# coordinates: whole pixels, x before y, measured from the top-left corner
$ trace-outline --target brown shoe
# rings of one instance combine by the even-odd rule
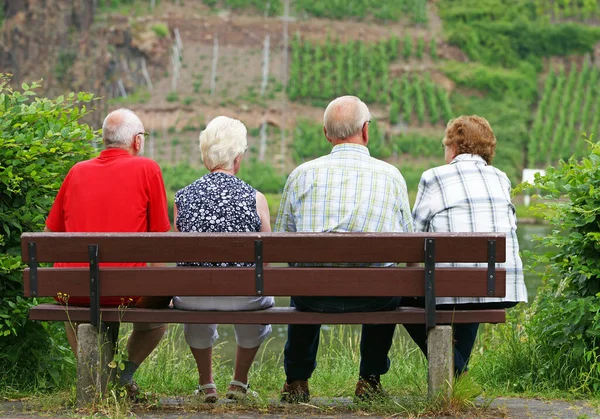
[[[361,376],[358,381],[356,385],[355,396],[355,401],[362,402],[367,402],[372,401],[378,399],[382,399],[386,397],[386,395],[381,384],[379,375],[371,375],[369,376]]]
[[[309,389],[307,380],[295,380],[290,383],[285,382],[283,389],[281,393],[281,402],[286,403],[308,403],[310,399]]]

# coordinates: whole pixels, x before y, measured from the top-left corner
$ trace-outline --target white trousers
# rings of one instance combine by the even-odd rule
[[[175,296],[173,300],[174,305],[177,309],[199,311],[252,311],[265,309],[274,305],[274,297],[179,297]],[[186,341],[190,347],[197,349],[205,349],[213,346],[214,343],[219,337],[216,324],[184,324],[184,330]],[[271,325],[234,324],[237,345],[243,348],[254,348],[259,346],[268,337],[271,332]]]

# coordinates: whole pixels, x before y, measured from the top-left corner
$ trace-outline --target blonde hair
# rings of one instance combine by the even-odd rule
[[[200,133],[199,140],[201,155],[204,164],[209,171],[220,169],[228,170],[232,169],[235,158],[244,153],[247,147],[247,130],[243,123],[239,120],[223,116],[219,116],[210,121],[205,130]]]
[[[448,122],[443,143],[446,146],[454,146],[456,150],[457,154],[475,154],[480,156],[489,164],[491,164],[494,156],[497,141],[493,131],[489,123],[485,118],[475,115],[463,115],[457,118],[452,119]]]
[[[342,140],[350,137],[360,132],[366,122],[370,121],[371,115],[366,104],[357,97],[353,96],[343,96],[335,99],[327,106],[324,115],[324,125],[329,139],[336,140]]]

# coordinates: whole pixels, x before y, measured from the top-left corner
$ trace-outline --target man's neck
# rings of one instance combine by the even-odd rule
[[[122,150],[128,153],[133,156],[135,156],[137,155],[135,149],[132,147],[127,148],[117,147],[106,147],[105,150],[114,150],[114,149],[118,150]]]
[[[342,144],[355,144],[363,146],[366,146],[364,141],[362,137],[354,136],[355,137],[350,137],[345,139],[333,140],[331,142],[333,146],[339,145]]]

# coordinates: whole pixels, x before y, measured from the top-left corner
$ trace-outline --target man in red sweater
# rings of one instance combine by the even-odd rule
[[[105,148],[98,157],[78,163],[72,167],[61,186],[46,222],[45,232],[165,232],[170,230],[165,189],[160,168],[153,160],[141,157],[144,147],[145,132],[143,124],[137,115],[128,109],[119,109],[109,114],[104,120],[102,134]],[[119,379],[131,397],[135,397],[139,390],[133,378],[135,371],[159,343],[166,329],[165,324],[141,324],[135,324],[127,345],[128,359]],[[101,306],[113,306],[135,304],[138,298],[133,296],[101,298]],[[77,351],[76,328],[71,323],[65,323],[67,337],[75,355]],[[67,304],[89,306],[89,297],[69,296]],[[146,263],[105,263],[100,266],[111,266],[144,267]],[[56,267],[87,267],[87,264],[57,263]]]

